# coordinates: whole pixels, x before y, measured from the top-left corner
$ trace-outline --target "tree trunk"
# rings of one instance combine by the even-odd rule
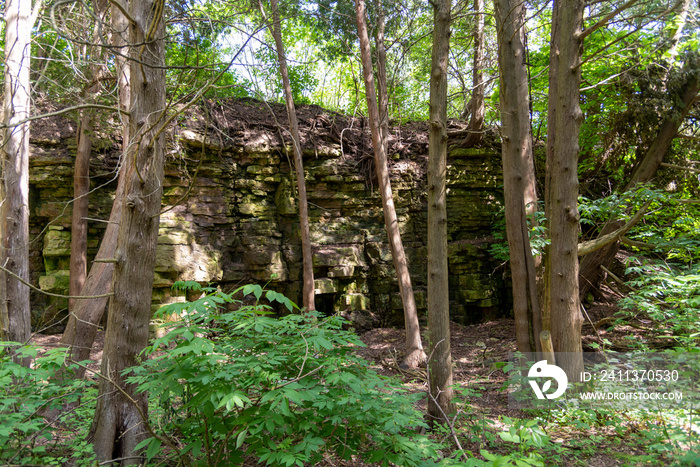
[[[579,132],[583,117],[579,106],[581,73],[580,66],[583,48],[579,35],[582,31],[584,2],[580,0],[563,1],[555,0],[553,8],[549,82],[547,174],[546,181],[545,206],[550,243],[545,270],[545,316],[549,318],[549,323],[543,320],[543,328],[551,330],[553,344],[555,352],[568,352],[557,359],[557,364],[564,370],[571,381],[577,381],[583,368],[581,337],[582,316],[580,312],[577,250],[579,229],[577,164]]]
[[[433,4],[434,16],[433,42],[431,67],[429,125],[428,196],[428,317],[429,339],[429,387],[428,414],[431,420],[447,421],[447,414],[452,412],[453,381],[450,336],[450,325],[447,229],[446,199],[447,119],[447,68],[449,52],[450,22],[451,0],[440,0]]]
[[[302,158],[301,141],[291,87],[289,79],[284,47],[282,40],[280,18],[277,0],[270,0],[273,17],[272,33],[275,42],[281,76],[285,93],[285,100],[288,119],[294,147],[294,162],[298,189],[299,211],[301,234],[303,273],[303,306],[308,310],[315,310],[314,276],[309,228],[308,206],[304,171]]]
[[[80,294],[87,275],[87,245],[88,229],[87,220],[89,204],[89,191],[90,187],[89,166],[92,144],[92,133],[94,129],[94,111],[90,109],[84,109],[80,114],[80,120],[77,135],[77,147],[74,171],[73,212],[72,210],[69,296],[76,296]],[[100,63],[91,63],[88,78],[89,82],[85,93],[88,101],[99,91],[104,68]],[[103,1],[97,1],[96,7],[99,20],[103,21],[107,12],[107,3]],[[103,54],[99,46],[95,45],[90,48],[90,56],[84,59],[99,60]],[[99,28],[96,24],[93,29],[92,40],[93,44],[99,44]],[[69,303],[69,312],[74,310],[76,305],[76,299],[70,298]]]
[[[700,64],[700,59],[696,55],[695,60],[690,60],[692,64],[686,64],[685,69],[688,74],[688,78],[679,92],[680,104],[672,109],[662,123],[656,137],[650,146],[641,162],[636,166],[625,190],[629,191],[636,185],[650,181],[658,169],[674,139],[680,126],[684,121],[694,103],[698,101],[700,89],[700,72],[697,68]]]
[[[114,258],[115,254],[125,186],[124,179],[124,171],[120,167],[117,189],[109,219],[100,247],[81,291],[82,296],[104,295],[111,292],[114,267],[113,263],[99,261]],[[70,347],[69,354],[73,361],[83,361],[88,359],[97,331],[98,325],[103,315],[108,299],[104,298],[84,299],[76,300],[75,307],[71,310],[66,328],[62,337],[61,343]],[[128,112],[130,105],[130,70],[125,57],[116,55],[115,60],[117,66],[120,108]],[[111,39],[117,53],[125,54],[127,42],[124,35],[128,33],[128,22],[124,16],[116,7],[111,7],[111,21],[114,32]],[[123,114],[119,114],[123,120],[122,152],[126,153],[129,145],[129,119]],[[77,370],[78,377],[82,377],[85,371],[82,367]]]
[[[680,101],[678,106],[674,107],[668,114],[662,123],[657,134],[642,160],[635,168],[624,191],[629,191],[637,185],[651,181],[667,153],[680,126],[684,121],[693,105],[697,101],[700,90],[700,71],[698,71],[696,56],[695,60],[690,59],[686,64],[687,78],[679,92]],[[609,268],[619,248],[619,240],[582,257],[579,274],[580,280],[580,296],[583,297],[590,289],[598,284],[602,277],[602,266]],[[603,227],[597,238],[613,232],[622,226],[624,222],[617,219],[610,219]]]
[[[375,156],[375,166],[379,182],[380,193],[382,198],[385,225],[392,253],[394,266],[396,270],[404,311],[406,334],[406,353],[402,364],[408,367],[416,367],[426,361],[426,357],[421,341],[417,312],[406,258],[400,235],[388,171],[387,156],[380,139],[380,123],[372,69],[369,40],[366,22],[364,0],[356,0],[356,8],[358,31],[360,43],[369,119]]]
[[[685,24],[686,24],[688,12],[691,5],[691,0],[683,0],[680,6],[680,10],[674,19],[671,31],[671,35],[669,47],[667,54],[673,62],[678,54],[678,48]]]
[[[93,112],[89,109],[85,109],[81,114],[77,138],[78,142],[74,170],[73,189],[73,207],[71,229],[71,239],[69,295],[76,296],[80,294],[87,275],[87,219],[89,204],[89,199],[88,195],[90,186],[89,169],[90,156],[92,147],[91,134],[93,130]],[[69,312],[75,310],[76,299],[69,298]]]
[[[147,436],[143,418],[147,413],[147,393],[135,393],[136,386],[124,383],[123,369],[138,364],[137,356],[148,343],[153,279],[161,203],[164,157],[164,139],[159,129],[165,110],[165,93],[164,4],[162,0],[132,0],[130,11],[136,23],[131,26],[130,43],[143,44],[130,50],[132,90],[131,97],[131,142],[124,166],[125,188],[115,256],[117,260],[114,271],[114,295],[111,299],[101,372],[106,379],[100,379],[98,402],[91,432],[95,453],[100,461],[131,457],[121,461],[121,465],[136,464],[139,460],[133,458],[135,446]]]
[[[0,155],[0,169],[2,173],[0,181],[0,264],[24,280],[29,281],[29,230],[28,226],[29,186],[28,160],[29,156],[29,122],[20,123],[30,116],[30,46],[32,23],[31,2],[24,0],[8,0],[5,4],[5,76],[3,120],[5,127]],[[3,340],[25,343],[29,340],[31,332],[31,320],[29,288],[10,275],[0,271],[0,333]],[[28,365],[29,361],[23,358],[22,363]]]
[[[484,0],[474,0],[474,9],[476,13],[475,20],[475,26],[473,35],[474,39],[474,54],[472,78],[472,84],[473,88],[472,95],[470,102],[471,106],[470,111],[471,117],[468,126],[468,134],[465,140],[464,145],[468,147],[472,147],[480,144],[483,138],[483,130],[485,111],[485,102],[483,72],[484,50]]]
[[[499,52],[500,90],[500,102],[502,126],[502,152],[507,235],[512,279],[513,303],[518,350],[522,352],[540,351],[541,312],[538,296],[535,262],[530,245],[527,218],[528,211],[535,212],[537,202],[535,186],[534,161],[529,116],[528,78],[525,57],[524,5],[516,0],[495,0],[495,11]]]
[[[384,153],[388,153],[389,122],[388,101],[388,84],[386,68],[386,49],[384,40],[385,32],[385,15],[382,0],[377,0],[377,30],[375,42],[377,58],[377,88],[378,106],[380,138]]]
[[[114,49],[114,57],[116,65],[117,80],[119,95],[119,106],[121,110],[128,112],[130,108],[130,92],[131,88],[130,83],[131,70],[127,61],[129,28],[129,23],[127,19],[113,4],[110,9],[112,32],[110,40]],[[118,115],[122,120],[122,151],[126,154],[130,140],[130,122],[128,117],[123,112]]]

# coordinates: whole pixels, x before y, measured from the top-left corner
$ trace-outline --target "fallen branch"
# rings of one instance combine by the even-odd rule
[[[623,237],[620,237],[620,241],[626,245],[641,249],[652,249],[656,248],[656,245],[648,243],[632,240],[625,236],[621,236]]]
[[[647,201],[631,219],[624,225],[615,231],[592,240],[580,243],[578,246],[578,256],[584,256],[608,245],[616,241],[631,229],[643,216],[647,211],[652,201]]]
[[[633,292],[637,292],[637,289],[634,288],[628,285],[612,272],[604,266],[600,265],[601,269],[611,278],[617,283],[620,285],[625,287],[633,291]]]

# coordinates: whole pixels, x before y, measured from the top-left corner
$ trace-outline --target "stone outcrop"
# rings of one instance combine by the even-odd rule
[[[265,283],[295,300],[300,298],[302,270],[294,177],[286,152],[289,143],[273,121],[285,122],[284,111],[275,106],[275,120],[262,103],[248,102],[226,109],[187,112],[183,123],[171,131],[168,153],[152,307],[185,299],[169,290],[175,280],[192,280],[229,289],[251,282]],[[383,222],[380,197],[373,185],[371,146],[361,120],[336,115],[309,105],[300,111],[301,116],[318,309],[325,312],[344,311],[361,326],[402,323],[402,308]],[[460,135],[451,139],[448,154],[448,217],[451,314],[454,321],[467,323],[505,312],[509,301],[501,271],[488,254],[493,224],[502,209],[500,153],[498,147],[459,148]],[[32,279],[41,289],[56,293],[67,293],[72,181],[75,141],[70,120],[57,119],[33,137],[30,176],[31,191]],[[403,241],[407,252],[419,310],[425,313],[427,217],[426,200],[427,129],[422,124],[393,128],[391,142],[391,177]],[[89,255],[93,256],[108,218],[115,187],[118,142],[103,134],[93,156]],[[53,319],[67,303],[34,293],[35,322]],[[251,123],[253,113],[261,115]]]

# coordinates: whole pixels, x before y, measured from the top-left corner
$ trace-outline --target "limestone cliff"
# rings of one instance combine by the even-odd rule
[[[184,113],[176,127],[170,130],[153,303],[153,308],[184,297],[173,296],[169,288],[175,280],[191,280],[218,285],[226,290],[250,282],[264,283],[298,301],[301,287],[301,257],[293,172],[287,156],[290,140],[276,122],[286,123],[284,107],[250,100],[217,102]],[[402,321],[401,303],[384,228],[379,193],[374,189],[371,146],[364,120],[335,114],[315,106],[301,106],[298,112],[302,131],[317,293],[317,307],[325,312],[346,311],[362,324],[398,324]],[[464,133],[453,129],[448,154],[448,201],[451,317],[458,322],[472,322],[507,309],[508,294],[502,277],[503,272],[487,253],[494,221],[502,210],[502,182],[499,146],[465,149],[458,145]],[[73,162],[75,153],[74,124],[67,118],[54,118],[33,130],[30,178],[31,189],[32,281],[48,292],[67,292]],[[393,126],[390,139],[391,175],[396,206],[420,311],[425,312],[427,129],[424,123]],[[115,168],[119,160],[118,139],[105,131],[93,152],[90,235],[90,254],[94,255],[110,209],[115,186]],[[46,322],[66,306],[64,301],[33,294],[35,320]]]

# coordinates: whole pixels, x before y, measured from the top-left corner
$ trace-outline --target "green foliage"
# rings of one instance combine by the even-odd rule
[[[76,365],[64,366],[65,349],[52,349],[37,359],[37,347],[27,346],[11,349],[17,343],[2,342],[0,354],[0,463],[20,465],[37,464],[50,466],[71,465],[92,465],[94,461],[92,446],[85,441],[90,418],[93,414],[96,388],[91,381],[77,380],[71,376]],[[71,433],[71,437],[58,439],[50,423],[41,415],[52,410],[61,411],[59,420],[67,433]],[[24,367],[12,360],[11,355],[15,353],[18,357],[34,359],[30,368]],[[77,407],[63,414],[66,405]],[[89,404],[79,405],[81,398],[88,400]]]
[[[669,261],[691,265],[700,259],[700,206],[681,202],[669,197],[668,201],[664,203],[663,208],[654,211],[645,216],[645,223],[638,226],[630,236],[634,240],[641,241],[653,246],[653,251],[660,253]]]
[[[645,263],[628,267],[626,273],[635,275],[634,279],[628,282],[629,286],[633,287],[633,291],[619,302],[624,319],[636,318],[640,314],[654,322],[656,330],[664,338],[670,339],[679,346],[688,349],[700,350],[700,266],[675,268],[662,261]],[[640,345],[645,345],[644,341],[634,340]]]
[[[546,219],[543,210],[539,210],[532,216],[528,216],[528,230],[531,250],[534,257],[544,254],[544,250],[550,241],[546,237],[546,229],[544,226]],[[506,236],[506,230],[505,211],[503,210],[503,215],[498,218],[493,224],[492,235],[497,242],[489,245],[489,253],[498,260],[506,262],[509,261],[509,249]]]
[[[309,96],[318,83],[316,64],[296,64],[292,62],[288,64],[288,74],[294,102],[298,105],[311,103]],[[276,52],[272,49],[268,48],[261,48],[255,53],[256,58],[263,66],[253,70],[254,75],[265,83],[266,88],[277,91],[269,93],[274,99],[280,102],[284,102],[284,91],[279,70],[279,65]]]
[[[626,220],[633,216],[641,206],[647,202],[652,202],[650,209],[658,208],[662,203],[669,202],[671,196],[663,191],[645,186],[641,186],[631,191],[620,194],[614,193],[606,197],[593,200],[580,196],[578,209],[579,211],[581,224],[594,227],[603,225],[606,221],[610,220],[619,219]]]
[[[645,215],[626,235],[633,240],[643,242],[650,251],[668,260],[690,264],[700,258],[700,208],[697,204],[681,202],[679,195],[646,186],[642,186],[619,195],[615,194],[595,200],[579,197],[579,209],[581,225],[589,227],[583,236],[589,237],[597,234],[599,228],[607,221],[612,219],[629,220],[647,202],[651,202]]]
[[[169,305],[160,310],[159,314],[179,314],[184,318],[169,328],[169,332],[146,349],[151,358],[131,370],[130,382],[138,384],[140,391],[148,391],[157,407],[158,420],[154,424],[179,447],[179,452],[169,452],[172,457],[185,457],[191,462],[206,465],[233,465],[252,457],[269,465],[300,466],[319,462],[325,453],[332,453],[344,459],[360,454],[366,461],[380,465],[426,465],[437,455],[437,445],[413,431],[425,426],[422,416],[412,405],[414,398],[405,394],[397,382],[380,376],[368,368],[367,362],[355,356],[353,348],[364,344],[352,333],[341,329],[345,322],[338,316],[323,318],[316,313],[292,314],[279,318],[271,316],[271,303],[278,303],[290,310],[299,311],[298,307],[284,296],[256,285],[247,285],[229,294],[213,291],[193,302]],[[153,438],[143,444],[151,455],[158,451],[160,440]],[[234,299],[238,291],[242,293],[251,304]]]
[[[610,449],[610,457],[624,457],[630,462],[624,465],[659,465],[692,466],[697,459],[700,448],[697,435],[690,426],[698,423],[698,416],[688,413],[667,411],[659,412],[651,411],[623,412],[606,408],[585,408],[567,407],[567,410],[553,410],[546,413],[549,423],[547,429],[564,429],[569,436],[565,447],[553,443],[544,448],[548,462],[566,455],[566,448],[577,458],[604,453]],[[621,438],[627,448],[636,448],[641,454],[623,454],[618,451]],[[614,434],[612,438],[605,436],[605,432]],[[550,465],[564,465],[563,462]]]
[[[507,466],[511,465],[516,466],[544,466],[544,459],[541,452],[549,442],[549,438],[539,426],[537,420],[512,420],[506,417],[503,421],[510,426],[507,431],[498,432],[499,437],[505,442],[514,444],[518,447],[517,451],[506,456],[500,457],[494,455],[483,449],[482,454],[487,460],[492,461],[494,466],[500,465]]]

